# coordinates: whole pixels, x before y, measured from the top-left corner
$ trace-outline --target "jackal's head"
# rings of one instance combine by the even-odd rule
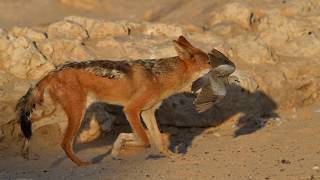
[[[182,60],[188,61],[190,63],[194,65],[192,66],[198,70],[202,70],[206,69],[211,68],[211,67],[208,55],[206,53],[199,49],[195,47],[189,42],[187,41],[185,37],[181,36],[178,39],[173,41],[174,43],[175,50],[176,50],[179,57]]]

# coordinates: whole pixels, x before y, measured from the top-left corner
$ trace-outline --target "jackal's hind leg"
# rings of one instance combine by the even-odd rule
[[[73,150],[73,146],[74,140],[78,130],[79,130],[79,127],[77,127],[78,125],[75,126],[69,125],[68,126],[64,136],[63,141],[61,145],[61,146],[65,152],[68,157],[75,163],[79,166],[84,166],[92,164],[89,162],[85,162],[80,160],[75,154]]]
[[[145,142],[141,141],[134,133],[120,133],[113,145],[112,151],[111,154],[114,157],[118,157],[121,150],[121,148],[126,147],[144,147],[146,146]]]
[[[59,94],[59,101],[66,113],[68,118],[68,123],[61,146],[62,148],[65,152],[69,159],[70,159],[79,166],[84,166],[92,164],[93,163],[81,161],[75,154],[73,150],[73,147],[76,136],[80,128],[81,122],[85,109],[85,93],[81,92],[80,88],[76,91],[72,91],[68,89],[64,91],[64,93]],[[77,92],[79,93],[74,93]]]

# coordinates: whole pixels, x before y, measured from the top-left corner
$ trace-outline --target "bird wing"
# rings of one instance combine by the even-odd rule
[[[224,81],[223,79],[219,78],[212,78],[212,76],[209,76],[208,82],[207,85],[203,86],[200,91],[195,100],[194,99],[194,104],[198,112],[203,112],[209,109],[215,104],[218,102],[225,96],[226,92]]]
[[[192,85],[192,92],[199,92],[194,102],[195,107],[198,112],[203,112],[211,108],[215,104],[219,102],[226,94],[226,84],[228,84],[227,79],[229,75],[235,71],[235,65],[223,54],[217,50],[213,49],[208,55],[210,61],[213,69],[210,72],[194,82]]]

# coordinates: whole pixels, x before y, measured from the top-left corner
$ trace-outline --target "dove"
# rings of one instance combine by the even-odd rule
[[[193,103],[194,103],[196,110],[200,113],[205,111],[211,108],[215,104],[222,100],[226,93],[226,86],[228,83],[228,76],[234,72],[236,68],[233,62],[228,59],[224,54],[213,48],[208,54],[209,59],[212,69],[206,74],[192,83],[192,92],[196,93],[197,95]]]

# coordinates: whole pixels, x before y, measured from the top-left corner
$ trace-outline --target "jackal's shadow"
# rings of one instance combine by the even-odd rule
[[[251,93],[244,90],[238,86],[233,85],[227,87],[227,96],[206,112],[201,113],[197,113],[192,103],[195,97],[189,94],[184,94],[187,98],[183,99],[179,97],[183,96],[180,94],[169,98],[164,102],[164,106],[160,107],[157,116],[159,120],[160,124],[164,125],[180,127],[181,133],[171,132],[169,131],[177,131],[177,128],[167,128],[169,134],[173,134],[170,139],[170,146],[173,151],[180,153],[186,153],[188,148],[192,143],[193,139],[204,131],[206,127],[212,127],[217,126],[228,120],[232,119],[236,122],[232,125],[235,128],[234,137],[236,137],[247,134],[253,133],[262,128],[266,125],[268,121],[276,119],[278,116],[275,111],[277,109],[277,105],[274,100],[262,91],[256,91]],[[174,111],[168,109],[178,109]]]
[[[178,153],[186,153],[194,138],[203,132],[205,128],[217,126],[221,124],[232,117],[237,119],[236,123],[233,125],[235,129],[234,137],[252,133],[264,127],[268,121],[273,119],[278,116],[275,112],[277,105],[272,98],[261,91],[256,91],[252,93],[246,91],[237,86],[227,86],[227,96],[220,102],[204,113],[198,113],[192,103],[195,97],[194,95],[185,93],[172,96],[165,100],[156,113],[157,121],[160,125],[160,129],[166,133],[170,133],[170,149]],[[130,131],[129,125],[125,118],[121,107],[109,105],[105,103],[99,102],[89,107],[87,114],[91,111],[97,112],[97,117],[96,117],[100,124],[107,123],[105,122],[110,120],[108,113],[117,117],[116,124],[116,131],[120,131],[118,126],[124,126],[121,130]],[[119,132],[113,132],[113,141]],[[112,140],[108,139],[108,144],[112,143]],[[88,119],[91,117],[87,116],[85,117]]]

